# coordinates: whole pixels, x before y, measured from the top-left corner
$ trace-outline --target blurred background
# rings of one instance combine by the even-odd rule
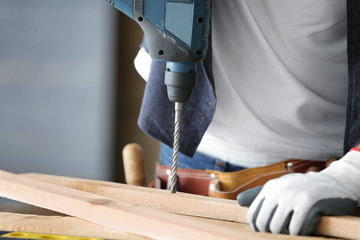
[[[121,154],[122,149],[127,143],[136,142],[142,145],[144,152],[147,182],[151,181],[154,168],[154,164],[158,157],[159,144],[144,134],[137,126],[137,119],[142,99],[145,83],[136,72],[133,63],[143,36],[142,29],[104,0],[0,0],[0,169],[17,173],[34,172],[124,182],[124,178]]]

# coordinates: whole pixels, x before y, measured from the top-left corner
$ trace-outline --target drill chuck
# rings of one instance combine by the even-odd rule
[[[185,63],[167,62],[164,82],[167,87],[167,92],[169,100],[173,102],[177,102],[184,103],[188,101],[192,95],[193,89],[195,88],[197,81],[196,64],[192,63]]]

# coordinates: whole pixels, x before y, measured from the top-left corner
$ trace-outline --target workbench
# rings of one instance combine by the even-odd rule
[[[296,240],[305,239],[313,240],[320,239],[334,239],[338,238],[360,239],[360,218],[354,217],[324,217],[315,231],[319,234],[323,233],[334,238],[318,236],[313,237],[280,235],[253,232],[246,223],[245,216],[247,209],[237,205],[236,201],[206,197],[181,193],[171,194],[167,191],[142,187],[137,187],[116,183],[38,174],[17,175],[0,171],[0,195],[39,206],[35,207],[22,203],[14,202],[0,204],[0,230],[5,231],[35,232],[37,233],[111,239],[271,239],[277,240],[286,239]],[[56,211],[50,211],[42,208],[47,208]]]

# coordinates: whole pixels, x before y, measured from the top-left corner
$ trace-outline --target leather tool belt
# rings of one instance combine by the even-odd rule
[[[257,186],[263,185],[270,180],[289,173],[304,173],[312,170],[319,171],[323,169],[327,166],[328,162],[320,161],[312,161],[304,160],[290,159],[281,162],[266,166],[246,169],[234,172],[222,172],[214,170],[201,170],[178,168],[177,172],[180,189],[179,191],[189,193],[207,196],[231,199],[235,199],[239,193]],[[152,187],[166,189],[167,181],[171,171],[171,167],[166,166],[156,163],[155,178]]]

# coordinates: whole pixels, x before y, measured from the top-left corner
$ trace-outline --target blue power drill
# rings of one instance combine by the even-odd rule
[[[168,181],[168,187],[172,193],[176,193],[177,183],[177,166],[180,132],[180,121],[182,108],[182,104],[189,100],[196,85],[197,73],[197,63],[203,60],[208,46],[208,41],[211,0],[107,0],[116,8],[134,20],[140,25],[144,32],[150,55],[154,60],[162,61],[166,61],[166,67],[164,83],[167,87],[167,93],[170,101],[175,102],[175,124],[171,181]]]

